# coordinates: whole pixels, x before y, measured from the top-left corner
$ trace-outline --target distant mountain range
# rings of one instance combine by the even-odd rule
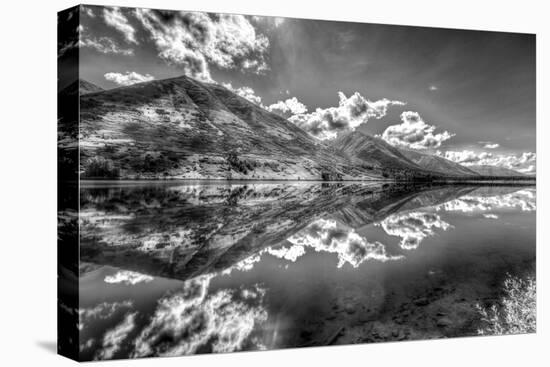
[[[526,176],[524,174],[514,170],[502,167],[493,166],[487,165],[474,165],[469,167],[472,170],[476,172],[481,175],[488,176]]]
[[[447,176],[475,176],[479,174],[457,163],[453,162],[441,157],[427,154],[416,151],[396,148],[385,141],[357,130],[334,140],[333,146],[338,147],[350,157],[354,157],[368,164],[378,167],[395,170],[404,170],[417,173],[431,174]]]
[[[522,175],[511,170],[487,169],[474,170],[437,156],[397,148],[380,139],[358,131],[346,134],[329,143],[320,142],[287,120],[262,108],[219,85],[202,82],[184,76],[176,78],[153,81],[107,90],[83,80],[76,81],[61,91],[61,95],[80,94],[80,171],[85,178],[128,178],[249,179],[333,180],[395,178],[420,179],[439,177],[473,177],[481,175],[514,176]]]
[[[104,89],[92,83],[82,79],[78,79],[73,82],[63,89],[61,92],[66,96],[76,95],[77,94],[82,95],[90,93],[94,93],[104,91]]]
[[[479,173],[458,163],[451,161],[439,156],[427,154],[412,150],[402,150],[413,162],[425,169],[445,175],[458,176],[474,176]]]

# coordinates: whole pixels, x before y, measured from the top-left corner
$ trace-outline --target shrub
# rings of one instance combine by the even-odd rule
[[[83,176],[89,178],[119,178],[119,169],[115,167],[111,161],[102,157],[93,157],[88,160]]]
[[[504,282],[504,295],[498,305],[493,305],[487,308],[477,305],[477,308],[480,313],[484,326],[477,331],[481,335],[493,335],[514,334],[531,333],[536,332],[536,280],[532,277],[528,277],[524,280],[508,275]]]
[[[232,152],[227,155],[226,159],[229,165],[230,169],[234,169],[235,171],[240,172],[246,175],[248,172],[254,169],[254,164],[251,163],[245,160],[240,160],[237,155],[237,154]]]

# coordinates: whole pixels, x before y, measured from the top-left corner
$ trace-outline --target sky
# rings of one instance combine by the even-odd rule
[[[359,130],[378,136],[393,145],[440,155],[465,165],[488,164],[514,169],[527,173],[536,173],[536,149],[535,144],[536,114],[535,35],[521,34],[283,18],[153,10],[147,9],[82,6],[80,10],[80,77],[106,89],[151,80],[187,75],[202,81],[221,84],[257,104],[288,119],[318,139],[329,141],[345,132]]]

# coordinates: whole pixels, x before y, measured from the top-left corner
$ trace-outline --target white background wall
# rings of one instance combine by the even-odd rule
[[[2,3],[0,74],[1,111],[0,120],[1,179],[0,222],[1,237],[0,248],[1,293],[0,308],[0,365],[63,366],[74,363],[55,354],[56,322],[56,12],[77,3],[72,1],[57,0],[41,1],[8,0]],[[469,0],[439,1],[409,0],[361,1],[342,0],[329,2],[288,0],[267,1],[253,0],[204,0],[193,2],[170,0],[117,0],[94,4],[136,6],[355,21],[368,22],[537,33],[537,95],[538,211],[537,215],[538,259],[538,335],[469,338],[420,342],[407,342],[307,349],[130,361],[105,362],[119,366],[266,366],[355,365],[490,366],[537,366],[549,361],[550,338],[548,290],[549,260],[548,171],[548,123],[550,96],[550,23],[545,1],[493,1]]]

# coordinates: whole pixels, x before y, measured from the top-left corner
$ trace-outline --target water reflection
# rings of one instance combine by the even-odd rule
[[[524,211],[536,211],[536,198],[534,189],[524,189],[513,192],[498,195],[493,192],[475,192],[476,195],[466,195],[458,199],[452,200],[437,207],[438,210],[453,211],[459,211],[465,213],[470,213],[483,212],[504,209],[514,209]]]
[[[192,354],[199,352],[229,352],[242,349],[244,343],[248,341],[247,349],[258,348],[257,342],[247,340],[255,327],[267,320],[267,313],[261,304],[265,290],[258,286],[236,290],[224,289],[212,293],[208,292],[211,280],[214,275],[204,275],[184,283],[181,289],[159,300],[157,307],[149,322],[143,329],[135,340],[135,349],[131,357],[160,356],[174,356]]]
[[[531,270],[535,255],[534,235],[536,200],[534,187],[505,187],[429,186],[301,183],[217,184],[213,183],[94,184],[82,189],[80,222],[81,238],[80,352],[84,359],[104,359],[174,355],[391,340],[414,339],[475,334],[478,316],[473,305],[481,299],[492,300],[499,291],[495,285],[505,271],[520,274]],[[487,219],[481,227],[477,217]]]
[[[438,214],[428,212],[416,211],[403,214],[398,214],[392,215],[379,223],[388,235],[401,237],[400,247],[405,250],[411,250],[416,249],[419,245],[426,237],[430,237],[435,235],[437,230],[445,231],[453,226],[442,220]]]

